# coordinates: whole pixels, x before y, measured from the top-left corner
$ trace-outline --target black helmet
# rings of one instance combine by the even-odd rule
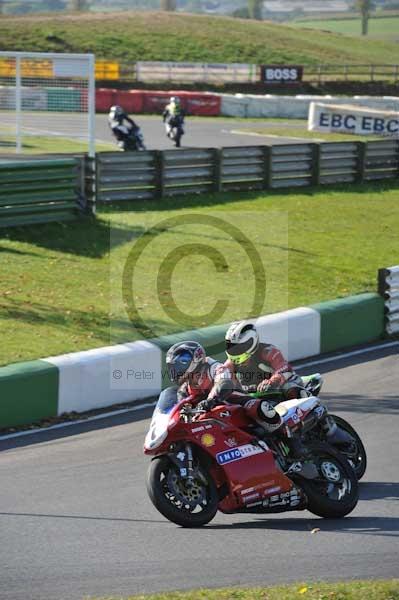
[[[179,342],[173,345],[168,351],[166,355],[166,363],[170,380],[174,383],[178,383],[185,376],[192,374],[201,368],[205,364],[206,354],[204,348],[198,342],[192,341],[187,341],[185,342]]]

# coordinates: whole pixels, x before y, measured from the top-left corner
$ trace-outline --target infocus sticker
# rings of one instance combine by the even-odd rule
[[[216,455],[217,462],[222,465],[225,464],[246,458],[253,455],[265,452],[259,447],[257,447],[250,444],[247,444],[233,449],[221,452]]]

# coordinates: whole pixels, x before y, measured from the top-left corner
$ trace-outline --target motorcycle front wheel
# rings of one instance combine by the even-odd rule
[[[218,496],[216,486],[207,471],[201,466],[197,467],[195,479],[191,482],[181,478],[177,467],[166,455],[154,459],[150,465],[147,476],[147,491],[152,502],[159,512],[169,520],[183,527],[200,527],[210,522],[216,514],[218,506]]]
[[[363,444],[358,434],[350,424],[342,418],[335,415],[330,415],[336,423],[338,427],[350,435],[353,439],[353,448],[347,448],[344,446],[340,447],[336,447],[339,452],[345,456],[353,468],[359,481],[365,473],[367,465],[367,455]]]
[[[326,518],[341,518],[352,512],[358,501],[358,484],[356,475],[353,469],[342,456],[327,444],[322,443],[309,446],[313,458],[312,462],[317,466],[318,477],[314,479],[301,479],[300,485],[304,490],[308,500],[308,510],[314,514]]]

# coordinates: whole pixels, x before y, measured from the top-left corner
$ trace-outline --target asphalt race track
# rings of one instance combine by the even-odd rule
[[[186,117],[185,134],[182,139],[182,147],[207,147],[248,146],[269,144],[300,143],[308,142],[308,139],[300,139],[299,131],[302,126],[294,123],[290,124],[289,120],[283,124],[285,129],[292,127],[293,133],[293,138],[276,137],[273,133],[273,123],[267,126],[270,130],[270,135],[257,135],[251,131],[244,133],[248,129],[265,128],[265,121],[259,120],[254,121],[217,118],[212,119],[206,118],[194,118]],[[142,130],[147,149],[174,149],[174,144],[166,136],[163,122],[161,117],[139,115],[133,117]],[[107,115],[96,115],[96,140],[109,142],[113,140],[107,122]],[[282,125],[274,124],[280,127]]]
[[[218,515],[208,526],[199,530],[182,529],[166,521],[152,506],[146,495],[144,482],[148,459],[142,455],[142,446],[151,410],[147,409],[81,425],[0,441],[0,600],[76,600],[88,595],[124,595],[203,587],[267,585],[282,582],[363,578],[392,578],[398,576],[399,497],[398,461],[399,399],[399,362],[398,345],[299,369],[302,374],[319,370],[326,375],[322,397],[333,411],[348,419],[360,433],[368,451],[369,468],[360,486],[361,501],[351,515],[343,520],[324,520],[303,512],[271,515]]]
[[[231,118],[194,118],[186,117],[185,134],[182,139],[182,147],[188,148],[205,147],[248,146],[270,144],[301,143],[310,141],[299,137],[303,125],[288,120],[283,123],[271,123],[261,119],[255,120],[238,120]],[[22,123],[24,134],[39,136],[56,136],[60,138],[87,140],[87,116],[83,113],[35,113],[23,112]],[[161,115],[132,115],[142,130],[147,150],[164,149],[174,149],[174,143],[166,137]],[[95,137],[97,142],[110,143],[117,148],[109,128],[106,114],[97,114],[95,120]],[[9,131],[13,124],[7,111],[0,111],[0,130]],[[292,129],[292,137],[278,137],[273,133],[282,125],[286,128]],[[258,135],[252,130],[267,127],[267,135]],[[61,142],[59,151],[63,151]]]

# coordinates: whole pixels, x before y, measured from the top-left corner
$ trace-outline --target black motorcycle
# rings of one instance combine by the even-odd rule
[[[184,134],[184,127],[183,129],[184,119],[181,117],[173,117],[166,120],[165,125],[167,137],[174,141],[176,147],[181,147],[181,139]]]
[[[366,471],[367,463],[367,455],[363,444],[358,434],[348,422],[339,416],[329,413],[326,407],[318,399],[317,404],[303,422],[300,436],[306,445],[311,442],[326,442],[347,459],[354,470],[359,481]],[[297,401],[293,400],[284,401],[284,395],[276,389],[265,392],[251,392],[250,396],[258,398],[264,398],[272,403],[281,416],[292,410]],[[302,377],[307,393],[312,397],[318,397],[323,381],[321,374],[316,373],[309,376]]]
[[[117,144],[120,150],[127,152],[130,151],[143,151],[147,149],[144,142],[144,137],[139,127],[125,127],[126,131],[125,135],[120,139],[118,140]]]

